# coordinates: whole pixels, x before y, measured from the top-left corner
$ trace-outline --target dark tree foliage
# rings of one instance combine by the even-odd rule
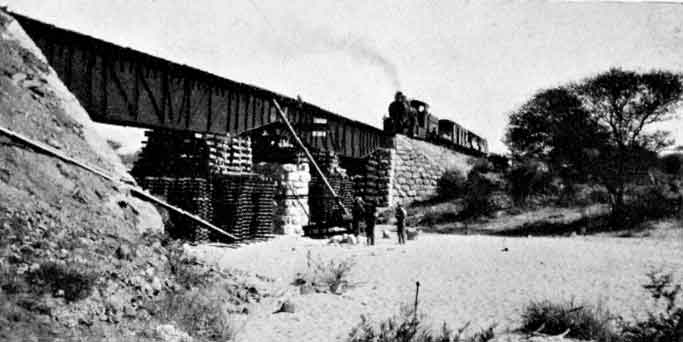
[[[537,94],[518,110],[512,113],[505,140],[514,155],[521,159],[536,159],[546,161],[554,171],[561,174],[566,181],[583,181],[588,174],[587,169],[590,165],[588,156],[605,144],[607,133],[594,117],[586,109],[577,95],[569,89],[560,87],[543,91]]]
[[[677,153],[673,153],[675,154],[670,154],[663,156],[660,160],[661,167],[663,171],[669,174],[674,175],[678,175],[683,169],[683,154]]]
[[[509,184],[509,191],[513,199],[516,203],[521,204],[532,194],[537,194],[545,192],[551,182],[551,178],[548,172],[544,169],[543,164],[537,161],[529,159],[517,163],[505,174]]]
[[[604,185],[610,194],[614,214],[619,214],[624,208],[624,195],[628,184],[634,175],[641,174],[656,162],[654,152],[671,144],[666,132],[647,130],[649,125],[669,119],[673,116],[673,106],[678,104],[683,90],[680,76],[669,72],[659,71],[640,73],[618,69],[613,69],[576,84],[541,91],[519,109],[511,114],[505,140],[514,155],[519,158],[531,157],[546,161],[555,173],[567,181],[577,181],[594,180]]]

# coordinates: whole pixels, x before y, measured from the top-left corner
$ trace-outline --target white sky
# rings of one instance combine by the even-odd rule
[[[683,5],[669,3],[515,2],[399,1],[395,0],[345,1],[296,0],[292,1],[236,0],[173,1],[169,0],[4,0],[10,9],[50,23],[178,62],[194,66],[237,81],[252,84],[291,96],[301,95],[305,100],[346,116],[378,126],[395,91],[399,88],[409,96],[431,103],[432,112],[444,118],[450,118],[488,139],[492,151],[505,151],[501,141],[509,112],[524,102],[537,90],[581,79],[614,66],[644,71],[654,68],[683,72]],[[136,147],[141,135],[131,130],[106,128],[103,132]],[[683,119],[666,123],[679,144],[683,143]]]

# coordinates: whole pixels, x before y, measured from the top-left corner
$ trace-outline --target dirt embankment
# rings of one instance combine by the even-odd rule
[[[164,335],[188,335],[164,324],[181,318],[164,313],[164,307],[187,298],[188,288],[204,287],[209,278],[227,280],[230,276],[195,263],[183,257],[178,247],[162,237],[163,223],[160,214],[152,205],[134,198],[126,191],[97,176],[11,140],[3,135],[0,139],[0,271],[0,341],[83,340],[156,340],[155,332]],[[131,179],[115,153],[94,130],[88,115],[46,62],[42,54],[16,21],[0,9],[0,126],[57,149],[67,155],[123,179]],[[222,288],[242,294],[243,285],[232,282]],[[236,305],[251,297],[242,295],[231,304]],[[226,295],[214,302],[219,303],[232,298]]]

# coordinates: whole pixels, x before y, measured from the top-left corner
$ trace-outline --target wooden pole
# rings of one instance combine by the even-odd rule
[[[418,300],[420,283],[418,280],[416,283],[416,289],[415,300],[414,309],[415,319],[417,319],[418,311],[418,305],[419,301]]]
[[[212,230],[213,230],[236,241],[239,241],[234,235],[230,234],[197,216],[183,210],[159,199],[137,187],[127,184],[100,170],[96,169],[70,157],[51,147],[38,142],[3,127],[0,127],[0,132],[12,138],[43,152],[58,158],[64,161],[77,166],[118,185],[122,184],[127,187],[133,194],[153,202],[166,208],[189,218]]]
[[[276,99],[273,99],[273,102],[277,110],[280,117],[281,118],[299,146],[302,149],[310,163],[311,163],[316,171],[322,179],[324,183],[344,212],[346,216],[351,215],[347,209],[344,205],[341,199],[333,188],[306,147],[300,139],[293,128],[290,123]]]

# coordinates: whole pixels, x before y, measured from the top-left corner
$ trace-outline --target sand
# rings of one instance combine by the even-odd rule
[[[251,307],[240,335],[242,341],[317,341],[344,340],[352,326],[358,322],[361,314],[367,314],[375,320],[383,319],[396,312],[401,304],[414,302],[415,281],[421,282],[419,306],[435,327],[445,321],[455,328],[471,320],[472,328],[498,323],[498,330],[513,329],[519,325],[521,309],[532,300],[571,300],[603,303],[609,310],[627,317],[651,304],[641,285],[647,281],[646,272],[657,269],[673,271],[679,280],[683,280],[683,240],[637,239],[606,237],[529,238],[508,238],[485,236],[441,235],[421,234],[419,239],[399,247],[394,240],[379,239],[376,246],[332,246],[323,241],[304,238],[284,237],[235,249],[202,246],[194,249],[202,256],[225,267],[231,267],[275,278],[273,291],[282,293],[280,297],[264,301]],[[358,262],[349,278],[357,285],[341,295],[327,294],[300,295],[290,284],[296,273],[305,270],[307,251],[325,258],[353,258]],[[295,313],[273,314],[280,300],[290,299],[298,306]]]

